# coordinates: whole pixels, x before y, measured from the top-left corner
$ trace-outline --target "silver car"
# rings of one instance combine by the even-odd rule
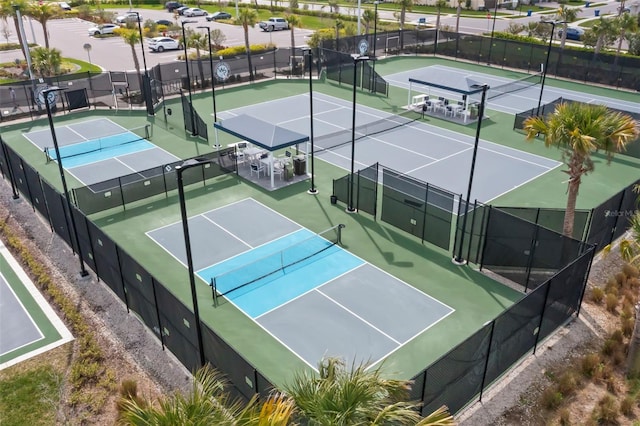
[[[186,9],[183,13],[184,16],[189,17],[201,16],[205,16],[208,14],[205,10],[198,8],[188,8],[190,9]]]
[[[109,34],[112,34],[115,29],[120,28],[118,25],[112,24],[102,24],[88,29],[88,34],[91,36],[97,36]]]

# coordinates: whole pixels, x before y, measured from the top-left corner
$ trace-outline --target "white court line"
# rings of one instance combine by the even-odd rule
[[[400,342],[384,332],[375,326],[346,307],[321,291],[316,289],[316,291],[329,300],[350,314],[381,334],[394,342],[399,345],[401,344]]]
[[[469,148],[453,153],[440,159],[435,160],[434,162],[423,165],[406,172],[406,174],[409,174],[419,170],[437,163],[458,155],[464,153],[473,149],[474,148],[470,147]]]
[[[534,176],[527,180],[522,182],[514,187],[501,193],[490,199],[482,203],[489,205],[487,204],[489,204],[494,200],[520,187],[554,170],[562,165],[561,163],[558,163],[558,165],[541,172],[538,175]]]
[[[64,344],[74,339],[73,336],[42,295],[20,265],[0,240],[0,256],[4,257],[9,265],[41,309],[46,316],[48,321],[52,324],[60,336],[60,340],[51,343],[24,355],[15,358],[0,365],[0,370],[16,364],[34,356],[38,355]]]
[[[28,318],[30,323],[35,329],[40,337],[24,343],[23,345],[12,348],[6,352],[0,353],[0,356],[4,355],[22,348],[31,344],[37,342],[41,340],[45,337],[41,330],[31,315],[28,309],[24,305],[21,299],[17,295],[11,285],[9,280],[0,272],[0,279],[2,279],[9,290],[12,293],[14,300],[11,304],[18,304],[21,310],[25,313]]]

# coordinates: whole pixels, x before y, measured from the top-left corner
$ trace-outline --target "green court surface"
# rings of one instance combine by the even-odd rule
[[[187,208],[189,217],[251,197],[316,233],[342,222],[346,225],[343,235],[344,248],[455,309],[454,313],[405,345],[388,357],[383,366],[390,376],[405,378],[412,377],[521,298],[521,294],[469,268],[456,266],[451,261],[451,253],[419,240],[364,213],[351,215],[344,212],[344,205],[331,205],[332,180],[344,176],[348,172],[319,160],[315,161],[317,196],[306,194],[310,182],[303,182],[272,192],[264,191],[234,175],[222,176],[187,188]],[[146,232],[181,220],[176,192],[127,205],[126,211],[118,210],[99,213],[91,217],[104,231],[189,307],[191,302],[186,268],[146,236]],[[198,281],[198,298],[201,318],[273,383],[278,385],[290,380],[294,372],[307,368],[303,362],[231,304],[223,304],[214,309],[209,285]],[[56,124],[85,120],[89,117],[105,116],[125,127],[132,128],[149,122],[153,124],[153,143],[181,158],[185,158],[212,151],[210,147],[184,135],[180,99],[172,99],[165,104],[173,113],[165,123],[162,108],[155,117],[148,117],[142,113],[93,111],[85,113],[55,116]],[[640,160],[618,155],[608,166],[604,157],[596,156],[596,170],[583,180],[578,201],[578,208],[593,208],[637,179]],[[564,207],[566,199],[566,176],[560,167],[496,199],[493,204],[507,206]],[[218,112],[242,106],[309,92],[307,80],[272,80],[242,87],[215,89]],[[545,149],[541,141],[526,143],[523,134],[512,130],[514,117],[493,111],[482,127],[482,139],[561,161],[561,153],[555,149]],[[385,60],[376,63],[376,71],[383,74],[440,64],[514,78],[522,75],[513,72],[438,59],[416,57]],[[49,182],[60,188],[60,180],[54,163],[46,164],[44,155],[24,140],[20,134],[25,124],[3,127],[3,139],[34,165]],[[389,112],[399,112],[407,100],[407,90],[390,87],[389,98],[358,90],[358,103]],[[638,95],[548,79],[547,84],[614,97],[640,100]],[[352,87],[331,82],[314,81],[313,90],[348,100],[352,97]],[[212,122],[211,93],[194,93],[194,107],[208,124]],[[428,117],[427,122],[468,135],[475,135],[475,126],[462,126]],[[48,126],[45,120],[27,124],[31,130]],[[236,141],[220,133],[222,145]],[[214,132],[210,125],[210,143],[214,142]],[[210,250],[216,250],[216,242],[212,240]],[[459,170],[467,177],[469,170]],[[79,183],[70,181],[71,188]]]
[[[18,263],[8,251],[0,240],[0,273],[17,299],[9,298],[3,301],[3,308],[6,314],[10,312],[24,313],[29,316],[33,326],[37,327],[42,337],[36,340],[27,342],[10,350],[4,351],[0,355],[0,370],[16,364],[22,361],[45,352],[63,344],[74,338],[42,296]],[[12,343],[5,340],[4,344],[10,345]],[[18,327],[25,324],[14,324]]]

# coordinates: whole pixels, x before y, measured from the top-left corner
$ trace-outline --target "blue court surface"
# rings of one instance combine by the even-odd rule
[[[369,362],[374,365],[455,311],[450,307],[344,250],[338,242],[339,236],[348,239],[348,230],[338,227],[316,234],[252,199],[246,199],[190,218],[189,224],[194,264],[202,286],[215,283],[218,305],[232,304],[261,326],[264,330],[313,368],[325,356],[344,356],[347,363]],[[182,263],[186,264],[182,224],[180,222],[150,231],[146,234]],[[216,250],[211,249],[210,241],[217,241]]]
[[[64,168],[73,176],[84,185],[90,185],[139,172],[161,165],[172,163],[180,159],[158,147],[148,140],[151,136],[151,127],[147,125],[134,129],[127,129],[106,118],[99,118],[55,127],[56,140],[58,141],[60,157]],[[58,160],[54,146],[51,131],[49,127],[22,134],[23,136],[45,153],[48,159],[53,163]],[[141,176],[142,179],[150,176]]]

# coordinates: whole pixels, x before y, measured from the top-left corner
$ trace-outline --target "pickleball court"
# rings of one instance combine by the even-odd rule
[[[253,199],[249,198],[188,218],[194,268],[202,286],[216,283],[218,305],[233,304],[312,368],[325,356],[342,356],[348,364],[364,362],[375,364],[452,313],[452,308],[344,250],[337,239],[349,239],[348,229],[337,226],[320,233],[312,232]],[[148,232],[147,235],[185,266],[187,262],[181,221]]]
[[[457,194],[466,193],[474,146],[474,137],[431,125],[419,120],[413,120],[362,105],[356,105],[356,122],[355,169],[362,169],[379,162],[392,169]],[[474,182],[471,199],[488,202],[542,175],[559,166],[559,162],[480,139],[474,175]],[[316,157],[349,171],[351,164],[351,139],[352,103],[344,100],[320,93],[314,93],[314,141]],[[305,94],[253,105],[223,112],[218,115],[223,119],[243,114],[259,117],[263,120],[300,133],[309,134],[309,95]]]
[[[101,118],[64,125],[55,126],[55,132],[64,168],[79,181],[87,186],[150,169],[162,165],[179,161],[177,157],[150,142],[151,133],[149,125],[134,129],[127,129],[106,118]],[[51,132],[49,128],[23,133],[23,136],[45,153],[53,162],[57,161]],[[153,177],[140,175],[142,179]],[[96,186],[95,190],[104,190]]]

